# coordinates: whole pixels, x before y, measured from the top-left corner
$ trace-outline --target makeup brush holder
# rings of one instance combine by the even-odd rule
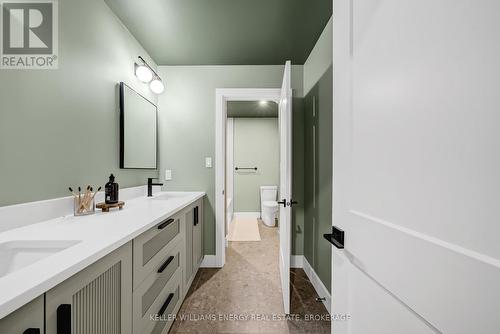
[[[94,196],[90,197],[81,196],[80,198],[75,196],[74,201],[74,214],[75,216],[79,216],[90,215],[95,213],[95,200]]]

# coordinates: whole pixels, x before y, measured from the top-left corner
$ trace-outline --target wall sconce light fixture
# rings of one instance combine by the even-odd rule
[[[144,59],[138,55],[139,63],[135,63],[135,74],[137,78],[141,81],[145,83],[150,83],[150,89],[156,94],[160,94],[164,92],[165,87],[162,80],[159,76]]]

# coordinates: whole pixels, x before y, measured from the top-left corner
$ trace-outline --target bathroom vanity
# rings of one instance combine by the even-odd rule
[[[11,261],[10,266],[3,263],[4,272],[0,272],[0,334],[31,334],[42,333],[67,334],[74,333],[103,334],[123,333],[154,334],[167,333],[173,322],[173,316],[179,309],[203,258],[203,207],[204,193],[161,192],[150,198],[142,197],[127,201],[125,210],[84,217],[63,217],[25,226],[0,233],[0,252],[10,252],[5,261]],[[28,260],[33,253],[37,254],[35,260]]]

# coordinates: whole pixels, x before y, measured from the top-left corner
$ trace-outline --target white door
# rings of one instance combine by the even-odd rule
[[[336,334],[406,333],[500,333],[500,225],[498,215],[500,203],[500,102],[498,93],[500,73],[500,2],[485,0],[366,0],[362,1],[334,0],[334,141],[333,224],[346,232],[344,250],[333,247],[332,298],[333,321],[332,332]]]
[[[282,203],[280,206],[279,228],[280,238],[280,271],[284,308],[286,314],[290,314],[290,268],[291,246],[291,211],[292,193],[291,180],[292,172],[291,168],[292,150],[292,101],[291,78],[291,61],[286,61],[279,105],[280,151],[280,175],[279,198]]]

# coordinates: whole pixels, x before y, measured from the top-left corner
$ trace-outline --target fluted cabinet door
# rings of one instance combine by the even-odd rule
[[[60,284],[46,293],[46,327],[47,333],[56,334],[132,334],[132,321],[131,317],[132,311],[132,246],[130,242]]]

